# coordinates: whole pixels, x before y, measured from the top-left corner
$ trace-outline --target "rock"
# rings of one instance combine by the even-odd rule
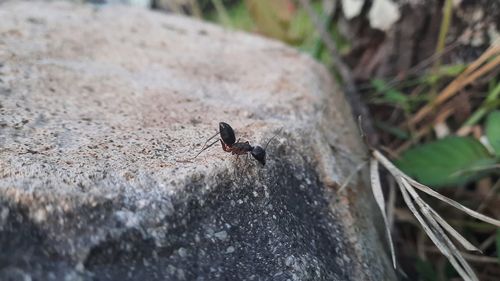
[[[381,220],[364,177],[355,177],[345,192],[337,193],[337,189],[366,154],[345,100],[325,69],[307,56],[276,42],[189,19],[125,7],[95,7],[66,3],[8,2],[0,5],[0,224],[0,280],[395,280],[383,241],[385,235],[374,228]],[[238,138],[263,146],[273,135],[278,134],[267,148],[267,163],[264,167],[252,158],[232,156],[216,145],[190,161],[222,120],[232,124]]]

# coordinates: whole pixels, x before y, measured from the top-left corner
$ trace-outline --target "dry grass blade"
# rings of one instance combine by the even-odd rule
[[[443,228],[454,237],[457,241],[461,243],[463,247],[469,251],[476,251],[482,253],[482,251],[467,240],[459,233],[449,224],[434,210],[431,208],[430,210],[432,215]]]
[[[389,225],[385,211],[385,203],[378,171],[378,161],[374,159],[370,159],[370,173],[371,185],[373,194],[382,214],[385,226],[389,244],[390,248],[391,255],[394,268],[396,268],[396,260],[394,248],[391,234],[390,225]]]
[[[457,249],[441,227],[433,217],[430,206],[421,199],[417,193],[404,177],[396,174],[397,180],[400,184],[400,188],[403,194],[405,194],[408,198],[408,192],[418,205],[423,216],[425,217],[426,221],[421,217],[417,218],[422,225],[426,224],[425,231],[444,255],[445,255],[453,266],[464,280],[478,280],[478,279],[471,267],[465,260],[458,249]],[[405,201],[410,208],[409,202],[412,206],[411,209],[416,217],[418,213],[411,199]]]
[[[382,155],[379,151],[375,150],[373,153],[373,157],[376,159],[394,175],[397,175],[406,179],[411,185],[420,190],[458,209],[464,212],[473,217],[496,226],[500,227],[500,221],[489,217],[474,211],[464,206],[457,202],[442,195],[430,188],[414,180],[400,170],[391,163],[386,157]]]
[[[485,166],[475,167],[459,170],[452,174],[454,176],[460,175],[471,172],[475,172],[489,170],[498,169],[500,168],[500,164],[492,164],[494,165],[489,165]]]
[[[442,237],[450,251],[457,259],[460,265],[466,270],[468,275],[476,278],[473,270],[465,260],[459,251],[448,237],[444,231],[441,224],[436,221],[436,216],[440,218],[440,216],[423,200],[421,198],[412,186],[408,182],[404,177],[402,180],[405,186],[410,194],[414,199],[421,209],[422,212],[433,227],[436,232]],[[464,238],[460,234],[454,237],[461,243],[470,246],[475,249],[477,249],[470,243]],[[458,233],[450,225],[445,222],[446,224],[453,231],[450,233]],[[445,221],[441,219],[443,222]]]
[[[421,208],[422,212],[433,225],[435,229],[439,229],[441,226],[445,230],[469,251],[475,251],[482,252],[478,248],[473,245],[468,241],[460,234],[449,224],[429,205],[423,200],[421,198],[415,191],[405,178],[403,178],[402,181],[407,189],[410,193],[410,194]]]
[[[417,182],[405,175],[405,178],[416,188],[442,201],[449,204],[473,217],[478,219],[496,226],[500,228],[500,221],[489,217],[472,210],[451,199],[448,198],[436,192],[432,189],[424,185]]]
[[[395,212],[396,194],[396,189],[395,184],[396,184],[394,180],[390,179],[389,182],[389,193],[388,197],[386,211],[387,209],[387,216],[388,220],[389,228],[392,229],[394,221]]]
[[[479,256],[462,252],[463,253],[461,253],[466,260],[477,263],[490,263],[497,264],[499,263],[498,258],[494,257],[484,256]],[[425,250],[427,252],[436,253],[440,252],[434,247],[426,247]]]
[[[405,187],[407,188],[411,195],[420,207],[422,211],[430,222],[434,225],[436,229],[443,228],[450,234],[461,244],[469,251],[475,251],[482,252],[478,248],[473,245],[468,241],[461,235],[450,225],[429,205],[423,200],[421,198],[415,191],[405,178],[402,178]]]
[[[373,162],[380,162],[389,172],[395,179],[401,191],[405,203],[418,221],[426,233],[439,250],[449,261],[463,279],[474,281],[478,279],[474,271],[448,236],[447,232],[468,250],[482,252],[469,242],[461,235],[421,198],[415,190],[418,189],[453,206],[466,213],[474,217],[500,227],[500,221],[491,218],[474,211],[436,192],[430,188],[412,179],[395,166],[383,155],[378,150],[372,152],[373,158],[371,164],[372,186],[374,194],[381,192],[376,197],[377,202],[383,211],[384,202],[379,203],[380,197],[383,201],[383,197],[378,176],[378,165]]]
[[[401,178],[396,178],[396,180],[403,196],[403,199],[408,207],[420,224],[424,230],[428,235],[433,242],[438,248],[446,257],[451,256],[447,248],[439,238],[435,234],[420,214],[415,206],[412,201],[407,191]]]
[[[494,44],[489,48],[461,74],[455,79],[441,92],[437,98],[419,110],[408,122],[411,125],[415,125],[425,118],[435,107],[441,104],[450,98],[467,85],[500,65],[500,56],[488,62],[486,61],[490,58],[500,54],[500,46]]]

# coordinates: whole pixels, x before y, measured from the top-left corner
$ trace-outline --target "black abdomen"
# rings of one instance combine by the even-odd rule
[[[221,138],[226,145],[232,146],[236,141],[235,135],[234,131],[230,125],[224,122],[220,122],[219,125],[219,131]]]

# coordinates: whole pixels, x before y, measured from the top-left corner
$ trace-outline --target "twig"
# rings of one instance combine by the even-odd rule
[[[414,125],[418,123],[422,120],[437,106],[441,104],[450,98],[467,85],[474,81],[491,70],[500,65],[500,56],[487,63],[481,67],[479,67],[491,57],[500,53],[500,46],[493,45],[487,50],[462,73],[455,79],[441,92],[437,98],[426,105],[422,108],[409,120],[408,124]]]

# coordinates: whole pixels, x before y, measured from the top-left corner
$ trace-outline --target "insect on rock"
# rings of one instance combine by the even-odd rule
[[[200,155],[204,151],[219,141],[221,142],[222,148],[225,152],[229,152],[237,156],[246,154],[250,153],[257,161],[263,165],[267,164],[266,163],[266,149],[271,141],[277,134],[269,140],[264,148],[258,145],[254,146],[250,145],[248,141],[240,142],[240,138],[236,142],[236,137],[233,128],[228,124],[224,122],[219,122],[219,132],[209,138],[204,144],[202,149],[193,159]],[[206,144],[218,135],[221,137],[210,144],[208,145]]]

